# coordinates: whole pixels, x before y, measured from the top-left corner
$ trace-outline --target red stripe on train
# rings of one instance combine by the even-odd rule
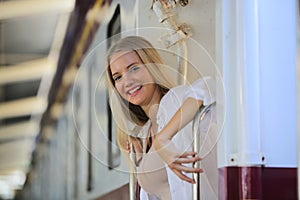
[[[284,168],[262,167],[225,167],[219,169],[219,200],[229,200],[252,199],[275,200],[277,199],[284,200],[298,200],[297,187],[297,168]]]

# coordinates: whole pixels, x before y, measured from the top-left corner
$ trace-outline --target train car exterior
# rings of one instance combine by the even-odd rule
[[[116,142],[116,133],[117,125],[114,121],[109,107],[105,76],[105,57],[107,49],[116,41],[122,37],[130,35],[140,35],[150,40],[160,51],[172,74],[180,84],[184,77],[191,82],[202,76],[214,76],[216,81],[218,133],[216,139],[218,154],[218,190],[214,198],[227,200],[236,199],[298,199],[298,193],[297,170],[299,163],[298,146],[297,97],[296,56],[298,5],[296,0],[285,2],[260,2],[256,0],[228,1],[203,0],[199,1],[174,0],[148,1],[127,0],[91,1],[78,0],[71,16],[67,33],[60,57],[60,68],[55,77],[49,96],[50,105],[42,121],[42,130],[37,140],[38,145],[33,154],[32,166],[23,189],[16,194],[16,199],[96,199],[100,200],[113,199],[130,199],[129,170],[128,165]],[[282,99],[280,93],[284,93],[286,98]],[[282,10],[283,15],[276,14]],[[209,199],[203,195],[201,199]],[[284,24],[286,29],[280,29]],[[277,45],[273,47],[275,40]]]

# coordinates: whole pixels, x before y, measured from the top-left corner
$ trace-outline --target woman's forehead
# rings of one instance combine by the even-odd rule
[[[112,55],[110,61],[110,65],[112,69],[115,66],[122,66],[128,64],[130,64],[132,62],[141,62],[140,58],[139,57],[136,53],[137,52],[131,51],[128,51],[124,52],[119,52]]]

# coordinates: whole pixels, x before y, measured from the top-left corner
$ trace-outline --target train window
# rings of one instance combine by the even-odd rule
[[[113,169],[119,166],[121,161],[120,155],[121,153],[119,148],[118,148],[116,136],[117,132],[115,126],[116,128],[116,125],[113,120],[111,111],[109,105],[109,103],[107,103],[107,107],[108,125],[108,140],[109,138],[108,147],[108,167],[109,169]],[[118,5],[112,18],[109,24],[108,25],[107,34],[107,38],[110,38],[107,42],[107,48],[108,48],[115,42],[119,39],[120,39],[121,23],[120,18],[120,6]]]
[[[119,4],[116,8],[115,12],[111,20],[108,25],[107,32],[107,38],[109,38],[109,40],[107,42],[107,48],[108,48],[115,42],[121,38],[120,36],[121,30],[121,26],[120,11],[120,7]]]

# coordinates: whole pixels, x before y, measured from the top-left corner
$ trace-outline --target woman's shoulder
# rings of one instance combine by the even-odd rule
[[[189,88],[185,85],[179,85],[177,86],[176,86],[172,88],[165,94],[161,100],[161,102],[165,102],[171,100],[177,100],[177,101],[183,97],[184,97],[185,91]]]
[[[179,85],[172,88],[166,93],[162,99],[163,102],[171,99],[175,99],[179,100],[181,99],[185,99],[188,95],[189,94],[195,90],[207,89],[210,84],[210,83],[212,80],[212,78],[210,77],[201,77],[192,82],[188,83],[185,85]]]
[[[174,101],[176,101],[181,104],[185,100],[190,97],[195,99],[202,100],[203,100],[204,105],[206,105],[210,104],[215,101],[215,95],[216,97],[215,90],[215,79],[211,77],[203,77],[185,85],[180,85],[173,88],[169,90],[169,91],[165,96],[165,100],[163,101],[169,102],[170,99]]]

